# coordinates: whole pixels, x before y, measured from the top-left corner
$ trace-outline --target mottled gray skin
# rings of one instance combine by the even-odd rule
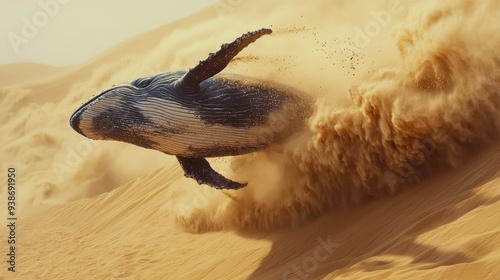
[[[186,151],[177,152],[161,145],[169,140],[174,134],[181,135],[187,139],[198,136],[199,131],[189,131],[189,122],[181,123],[175,123],[165,120],[163,125],[159,125],[158,119],[151,119],[152,109],[143,103],[156,98],[168,101],[181,107],[206,124],[207,130],[214,126],[223,126],[242,129],[247,129],[258,126],[266,126],[270,113],[278,111],[287,103],[295,115],[288,115],[287,123],[304,118],[307,113],[306,103],[299,98],[275,86],[268,85],[233,75],[219,75],[201,82],[199,91],[193,94],[184,94],[176,90],[176,81],[184,75],[185,71],[178,72],[166,73],[135,80],[130,83],[114,87],[98,95],[81,106],[72,116],[70,122],[75,130],[85,136],[96,140],[109,139],[131,143],[145,148],[156,149],[168,154],[190,157],[216,157],[237,155],[260,150],[282,138],[287,131],[274,131],[270,139],[265,139],[260,143],[254,143],[249,146],[242,145],[232,146],[223,144],[232,135],[214,135],[220,144],[209,148],[199,148],[195,146],[189,146]],[[91,117],[90,131],[86,133],[80,129],[80,123],[85,111],[94,111],[86,117]],[[102,108],[94,108],[100,100],[113,100],[115,106],[106,106]],[[150,84],[142,88],[137,86],[140,82]],[[157,108],[159,114],[162,109],[168,110],[168,108]],[[211,133],[209,130],[200,133]],[[156,143],[156,139],[163,143]],[[167,116],[168,111],[162,115]]]
[[[98,140],[113,140],[125,142],[177,156],[187,176],[217,188],[236,189],[245,185],[225,178],[213,171],[204,158],[238,155],[261,150],[289,135],[291,131],[290,126],[275,126],[272,121],[272,117],[290,125],[302,122],[310,112],[308,102],[279,86],[241,76],[224,74],[213,76],[224,68],[234,56],[250,42],[249,35],[256,37],[255,33],[247,33],[231,44],[223,45],[222,50],[188,71],[168,72],[140,79],[113,87],[96,96],[84,104],[71,116],[70,123],[75,130],[86,137]]]

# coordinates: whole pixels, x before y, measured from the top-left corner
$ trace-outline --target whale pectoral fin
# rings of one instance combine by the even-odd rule
[[[197,91],[200,83],[204,80],[210,78],[223,70],[235,56],[247,46],[255,41],[263,35],[272,33],[272,29],[262,28],[262,29],[244,34],[231,43],[225,44],[222,45],[220,50],[215,53],[210,53],[207,59],[200,61],[198,65],[188,71],[180,81],[179,83],[181,92],[188,93],[192,93]]]
[[[212,169],[208,161],[204,158],[189,158],[178,156],[176,156],[179,162],[185,173],[185,177],[190,178],[196,180],[198,184],[205,184],[217,189],[231,189],[235,190],[243,187],[247,185],[246,183],[242,183],[236,182],[226,178]]]

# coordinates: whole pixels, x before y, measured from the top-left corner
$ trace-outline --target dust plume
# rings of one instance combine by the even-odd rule
[[[270,151],[237,158],[231,164],[237,179],[250,182],[248,187],[236,192],[227,192],[227,196],[216,194],[187,194],[193,198],[200,195],[210,196],[209,202],[179,213],[178,220],[187,229],[197,232],[225,229],[269,229],[298,224],[336,207],[343,207],[393,193],[420,180],[437,171],[460,165],[473,152],[483,145],[497,141],[500,130],[500,63],[498,21],[500,14],[498,1],[462,1],[423,2],[412,6],[407,19],[392,29],[392,39],[381,43],[382,51],[397,50],[401,60],[388,59],[383,67],[365,67],[361,77],[347,87],[337,84],[335,79],[323,79],[322,89],[317,89],[315,77],[309,84],[302,79],[298,88],[318,99],[316,110],[305,129],[292,137],[284,144],[281,152]],[[364,56],[363,60],[368,62],[392,56],[359,49],[354,52]],[[313,63],[323,65],[335,62],[333,58],[329,61],[308,61],[301,74],[309,77],[321,74],[310,68]],[[286,76],[277,82],[296,85],[297,80]],[[350,102],[330,102],[333,95],[338,101],[344,92]],[[305,48],[304,43],[296,43],[292,48]],[[281,63],[279,67],[291,67]]]

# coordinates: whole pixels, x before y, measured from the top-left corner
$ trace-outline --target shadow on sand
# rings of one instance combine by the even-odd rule
[[[499,177],[500,150],[497,146],[480,153],[459,168],[446,171],[423,182],[397,195],[384,198],[362,206],[346,210],[332,212],[303,227],[272,232],[264,236],[245,236],[251,238],[264,238],[272,241],[272,249],[248,279],[316,279],[325,277],[329,278],[361,271],[370,272],[404,265],[424,267],[428,269],[438,266],[472,262],[495,249],[483,247],[477,244],[461,251],[447,251],[439,248],[439,245],[431,245],[423,243],[435,243],[432,237],[426,236],[424,242],[418,240],[419,236],[424,235],[439,227],[454,222],[478,207],[495,203],[500,200],[500,196],[490,197],[477,193],[478,188]],[[495,161],[484,167],[484,159]],[[437,239],[444,239],[441,235]]]

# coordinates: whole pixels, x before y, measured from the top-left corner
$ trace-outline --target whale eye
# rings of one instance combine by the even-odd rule
[[[144,79],[140,79],[135,82],[135,86],[139,88],[144,88],[148,86],[151,82],[154,79],[150,78],[146,78]]]

